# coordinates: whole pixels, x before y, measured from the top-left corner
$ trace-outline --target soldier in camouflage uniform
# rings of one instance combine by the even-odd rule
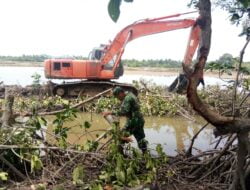
[[[114,115],[121,116],[125,116],[127,119],[124,129],[124,132],[128,134],[126,136],[134,135],[137,141],[138,145],[138,147],[142,150],[143,154],[147,149],[147,141],[145,140],[144,125],[145,122],[142,114],[140,111],[140,107],[139,102],[137,98],[134,94],[130,92],[126,92],[120,87],[115,87],[113,91],[113,95],[121,101],[122,101],[122,103],[119,111],[115,112],[105,112],[104,115],[112,114]]]

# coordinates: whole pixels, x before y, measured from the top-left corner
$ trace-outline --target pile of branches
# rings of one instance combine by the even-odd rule
[[[237,161],[236,152],[237,151],[236,138],[237,137],[233,136],[227,137],[226,144],[223,138],[223,148],[218,148],[222,138],[220,138],[216,144],[214,149],[202,152],[195,155],[191,155],[187,152],[181,153],[175,157],[172,161],[172,163],[163,167],[159,171],[159,175],[160,183],[167,183],[167,187],[171,186],[172,188],[177,190],[180,189],[190,189],[194,188],[199,189],[211,189],[218,190],[225,189],[225,190],[229,189],[231,183],[232,183],[236,166]],[[245,176],[246,182],[250,182],[250,176],[248,172],[248,176]],[[250,187],[248,183],[247,185],[248,189]],[[170,175],[166,175],[167,172]]]
[[[144,189],[142,188],[169,189],[184,190],[194,188],[202,190],[208,189],[215,190],[219,190],[228,189],[233,180],[235,170],[237,161],[236,153],[237,149],[236,140],[236,136],[231,136],[223,139],[221,137],[216,143],[215,148],[211,150],[192,155],[187,152],[180,152],[176,157],[168,157],[168,162],[159,166],[157,169],[157,174],[154,181],[150,184],[146,184],[132,188],[124,187],[124,189]],[[45,147],[39,149],[45,152],[42,160],[43,166],[42,171],[31,174],[26,171],[24,181],[17,187],[28,187],[33,186],[37,187],[42,184],[48,189],[52,189],[56,187],[62,187],[65,189],[80,189],[84,187],[87,188],[90,182],[97,180],[102,170],[108,163],[107,156],[103,151],[93,152],[86,152],[68,148],[64,149],[57,147]],[[84,169],[84,174],[75,173],[75,170],[81,165]],[[74,181],[74,174],[77,178],[81,178],[85,179],[79,184]],[[15,183],[9,185],[9,189],[14,188],[18,185]],[[250,175],[246,176],[246,183],[249,183],[250,179]],[[9,146],[10,149],[19,148],[16,146]],[[133,159],[130,154],[126,159]],[[148,172],[142,168],[141,172]],[[8,146],[4,147],[1,146],[0,148],[8,148]],[[246,184],[248,189],[250,184]],[[224,146],[220,146],[221,142]]]
[[[6,151],[17,152],[12,150],[39,150],[41,158],[42,166],[41,170],[34,172],[30,172],[30,165],[19,168],[15,167],[15,163],[11,163],[1,154],[0,161],[3,169],[9,168],[2,171],[8,171],[12,176],[10,183],[3,183],[0,185],[14,189],[18,186],[29,187],[33,185],[34,187],[42,185],[49,189],[59,186],[70,189],[80,189],[84,187],[88,188],[89,183],[98,180],[103,168],[110,164],[105,151],[87,151],[79,150],[75,147],[62,148],[47,144],[46,139],[41,139],[44,147],[36,146],[31,146],[23,147],[15,144],[1,145],[2,153]],[[146,187],[158,189],[188,189],[192,188],[201,189],[228,189],[233,182],[238,165],[237,155],[240,151],[237,145],[237,136],[233,135],[220,137],[213,150],[211,150],[193,155],[192,153],[194,149],[193,144],[200,131],[204,129],[209,124],[206,124],[192,139],[189,149],[184,153],[180,153],[174,157],[169,157],[168,162],[163,163],[156,168],[157,173],[153,182],[133,188],[123,187],[126,189],[142,189]],[[12,115],[11,104],[13,104],[13,98],[6,97],[5,113],[2,118],[4,125],[1,127],[8,127],[14,124],[10,120]],[[249,188],[250,172],[249,158],[248,156],[243,166],[245,175],[246,188]],[[85,180],[79,182],[73,179],[76,174],[76,179],[81,178]],[[123,159],[131,160],[136,158],[129,156]],[[78,171],[81,167],[84,168],[84,174]],[[140,175],[148,171],[142,168]],[[77,107],[83,105],[84,101],[74,106]],[[88,102],[99,96],[96,96],[84,102]],[[140,162],[142,166],[144,163],[143,158]],[[21,160],[23,157],[16,157]],[[14,133],[8,134],[13,136]],[[5,142],[10,138],[9,136]],[[108,186],[109,189],[113,187]],[[54,112],[50,114],[56,114]]]

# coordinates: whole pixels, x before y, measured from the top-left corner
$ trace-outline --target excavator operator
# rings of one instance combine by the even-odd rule
[[[122,102],[121,106],[119,110],[120,111],[112,112],[104,112],[103,115],[106,116],[111,114],[112,115],[121,116],[125,116],[127,119],[126,123],[124,127],[123,132],[124,137],[122,137],[122,140],[126,142],[126,141],[129,142],[130,141],[128,137],[133,134],[135,138],[141,151],[144,153],[147,151],[147,141],[145,140],[144,125],[145,122],[142,114],[140,111],[140,107],[139,102],[137,98],[134,94],[130,92],[126,92],[120,87],[115,87],[113,90],[113,95]]]

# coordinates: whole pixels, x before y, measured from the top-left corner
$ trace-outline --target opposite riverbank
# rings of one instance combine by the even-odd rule
[[[124,74],[129,75],[134,75],[161,76],[176,76],[181,72],[181,68],[169,68],[151,67],[125,67],[124,70]],[[24,62],[4,61],[0,61],[0,67],[43,67],[43,62]],[[219,75],[218,71],[212,71],[214,72],[209,71],[205,71],[205,76],[219,78]],[[227,79],[234,79],[235,77],[235,72],[231,75],[225,74],[224,73],[222,78]]]

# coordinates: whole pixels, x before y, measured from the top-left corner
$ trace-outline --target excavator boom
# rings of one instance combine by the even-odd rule
[[[127,43],[137,38],[145,36],[164,32],[192,27],[191,31],[188,45],[186,53],[184,59],[184,63],[189,64],[192,62],[192,58],[195,51],[198,45],[199,41],[199,37],[200,29],[198,25],[196,25],[196,20],[191,19],[169,20],[158,20],[154,19],[152,20],[145,20],[137,22],[128,26],[118,33],[114,40],[113,41],[108,48],[101,60],[101,63],[104,65],[108,63],[116,54],[123,53],[125,47]]]

